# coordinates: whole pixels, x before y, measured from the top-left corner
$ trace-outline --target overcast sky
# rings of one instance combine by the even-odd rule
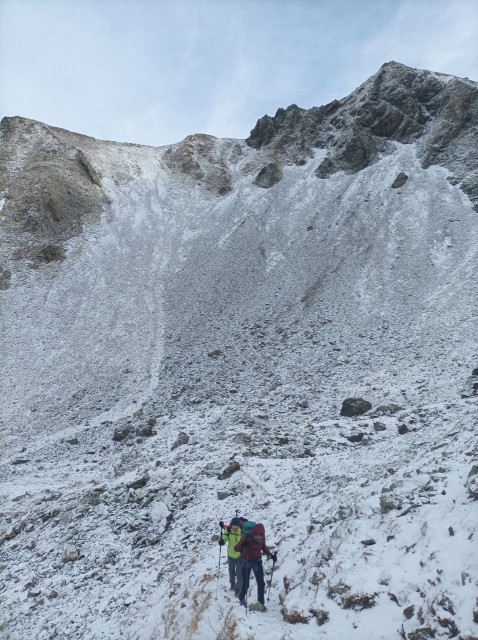
[[[302,107],[318,106],[347,95],[376,71],[384,62],[392,60],[413,66],[478,80],[478,0],[0,0],[0,116],[19,115],[103,139],[158,145],[177,142],[189,134],[200,132],[222,137],[246,138],[258,118],[294,103]]]

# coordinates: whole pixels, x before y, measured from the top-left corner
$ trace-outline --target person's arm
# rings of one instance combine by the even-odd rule
[[[246,537],[244,534],[239,541],[234,547],[234,550],[237,552],[242,552],[242,551]]]
[[[261,547],[262,552],[267,555],[268,558],[271,558],[272,554],[272,553],[268,547],[267,547],[264,542]]]
[[[224,529],[226,529],[227,528],[225,524],[221,521],[219,524],[219,525],[221,529],[221,535],[219,541],[219,545],[221,545],[221,546],[225,544],[225,542],[224,538],[228,536],[227,531],[225,534]]]

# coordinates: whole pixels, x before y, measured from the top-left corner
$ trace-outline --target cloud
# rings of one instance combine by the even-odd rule
[[[478,78],[478,3],[474,0],[423,0],[419,1],[408,1],[401,4],[386,26],[372,38],[362,45],[361,54],[363,62],[380,60],[385,61],[395,60],[411,66],[457,75],[467,75],[472,78]]]
[[[147,144],[168,144],[201,131],[221,137],[246,137],[258,118],[293,103],[306,107],[317,106],[345,96],[376,71],[385,62],[393,59],[405,64],[478,79],[478,0],[314,0],[101,0],[0,0],[0,81],[2,88],[0,107],[1,115],[22,115],[98,137]]]

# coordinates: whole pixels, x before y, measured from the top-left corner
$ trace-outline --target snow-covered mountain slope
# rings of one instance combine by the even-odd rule
[[[158,148],[99,141],[18,117],[1,121],[0,230],[2,501],[2,633],[9,638],[304,638],[383,638],[474,637],[478,634],[476,530],[476,414],[478,225],[475,208],[477,83],[391,63],[346,99],[309,112],[294,107],[260,120],[247,142],[195,135],[172,147]],[[228,594],[223,557],[218,581],[217,521],[232,517],[236,511],[266,525],[268,541],[278,551],[267,614],[245,613]],[[374,408],[360,417],[340,417],[341,402],[349,396],[366,398]]]

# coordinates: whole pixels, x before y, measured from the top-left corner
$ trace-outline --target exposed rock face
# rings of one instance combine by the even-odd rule
[[[207,189],[216,195],[222,196],[231,191],[231,180],[229,172],[223,158],[221,158],[215,144],[217,139],[212,136],[201,134],[188,136],[181,142],[168,148],[164,155],[164,161],[169,168],[205,185]]]
[[[381,154],[393,152],[394,143],[408,144],[419,140],[419,154],[424,168],[437,163],[454,172],[461,187],[478,208],[478,150],[476,128],[478,121],[478,85],[472,81],[410,68],[394,61],[382,66],[379,72],[346,98],[321,107],[306,110],[293,105],[277,111],[274,117],[265,116],[258,121],[246,142],[255,149],[267,149],[278,153],[285,161],[300,164],[312,156],[316,148],[327,149],[327,156],[317,167],[316,176],[326,178],[339,170],[354,174],[377,161]]]
[[[63,249],[60,245],[48,244],[41,247],[34,253],[38,260],[48,263],[56,261],[61,261],[65,259],[65,255]]]
[[[61,243],[82,232],[85,220],[97,220],[109,201],[101,187],[101,177],[83,151],[62,139],[61,131],[38,122],[17,117],[2,119],[0,126],[0,196],[4,201],[0,223],[4,233],[16,233],[16,247],[11,254],[6,247],[2,252],[3,261],[8,265],[13,260],[27,259],[32,266],[64,259]],[[8,286],[4,276],[0,288]]]

